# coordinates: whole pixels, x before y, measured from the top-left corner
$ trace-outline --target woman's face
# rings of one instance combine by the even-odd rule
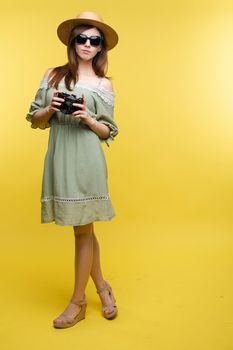
[[[93,46],[90,44],[90,40],[88,39],[85,44],[75,44],[75,49],[77,54],[80,59],[85,61],[92,60],[101,49],[101,44],[98,46]],[[97,28],[92,28],[82,31],[82,34],[84,34],[88,36],[100,36],[100,33]]]

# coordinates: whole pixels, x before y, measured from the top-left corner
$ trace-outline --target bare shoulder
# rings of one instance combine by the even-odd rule
[[[110,79],[104,77],[101,82],[101,87],[102,87],[107,90],[111,92],[114,92],[112,83]]]
[[[50,69],[47,69],[44,75],[43,79],[45,80],[49,78],[50,77],[53,70],[53,68],[48,68]]]

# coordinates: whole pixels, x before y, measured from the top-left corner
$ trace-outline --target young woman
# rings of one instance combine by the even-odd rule
[[[53,322],[54,327],[59,328],[71,327],[79,321],[85,318],[86,302],[85,290],[90,274],[94,282],[101,300],[103,316],[108,319],[114,318],[117,314],[116,300],[109,284],[103,277],[101,269],[99,244],[94,232],[94,222],[110,220],[115,216],[108,190],[106,160],[100,143],[105,142],[108,146],[118,133],[118,128],[113,117],[115,95],[113,90],[111,81],[106,77],[107,57],[107,51],[113,48],[118,43],[118,36],[114,29],[107,25],[95,12],[82,12],[74,19],[68,20],[60,24],[57,30],[58,37],[67,46],[68,64],[47,70],[26,117],[31,123],[31,128],[50,129],[48,148],[45,158],[41,198],[41,223],[48,223],[54,221],[56,225],[73,226],[75,242],[75,280],[73,293],[66,309]],[[65,98],[58,97],[58,91],[83,98],[82,103],[71,103],[75,108],[74,113],[60,112],[63,105],[68,106]]]

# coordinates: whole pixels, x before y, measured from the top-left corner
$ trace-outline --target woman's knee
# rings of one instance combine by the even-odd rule
[[[93,223],[91,223],[89,224],[77,226],[73,226],[75,236],[80,236],[85,234],[86,235],[92,235],[93,231]]]

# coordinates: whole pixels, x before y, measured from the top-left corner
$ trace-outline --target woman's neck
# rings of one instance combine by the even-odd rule
[[[80,59],[79,63],[79,67],[78,72],[79,77],[93,77],[97,75],[95,73],[92,66],[92,62],[90,61],[81,61]]]

